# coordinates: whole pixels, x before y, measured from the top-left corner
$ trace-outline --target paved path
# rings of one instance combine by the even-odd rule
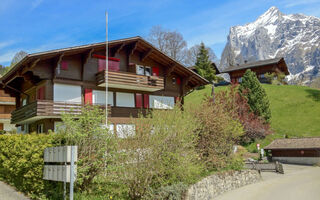
[[[307,166],[289,165],[284,165],[285,174],[283,175],[270,172],[263,172],[262,175],[263,180],[259,183],[248,185],[226,193],[218,197],[214,200],[320,200],[320,167]]]
[[[0,200],[30,200],[22,194],[16,191],[10,186],[0,181]]]

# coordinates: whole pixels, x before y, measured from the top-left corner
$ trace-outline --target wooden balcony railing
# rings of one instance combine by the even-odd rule
[[[59,102],[55,102],[51,100],[38,100],[36,101],[16,109],[11,114],[11,123],[15,124],[22,121],[29,120],[30,120],[35,117],[41,119],[41,117],[52,117],[59,116],[63,113],[67,113],[74,114],[74,115],[81,114],[81,108],[84,106],[81,104],[71,103]]]
[[[108,71],[108,87],[113,88],[120,88],[147,91],[155,91],[164,89],[164,79],[163,77],[151,76],[138,75],[133,73],[125,72]],[[105,70],[104,70],[97,73],[96,76],[97,85],[105,87],[106,86],[105,81]]]

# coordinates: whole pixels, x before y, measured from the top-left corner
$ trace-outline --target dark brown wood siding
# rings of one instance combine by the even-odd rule
[[[272,150],[271,153],[273,157],[320,157],[320,149],[290,149],[286,150]]]

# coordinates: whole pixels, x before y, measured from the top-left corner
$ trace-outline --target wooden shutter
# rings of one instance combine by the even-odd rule
[[[136,107],[138,108],[142,108],[142,94],[138,93],[135,94],[135,99]]]
[[[68,62],[66,61],[61,61],[61,70],[68,70]]]
[[[44,96],[45,92],[45,86],[41,86],[43,87],[38,88],[37,95],[37,99],[40,100],[44,100],[45,98],[44,99],[45,94]]]
[[[152,67],[152,75],[155,76],[159,76],[159,67]]]
[[[92,104],[92,89],[87,89],[89,88],[85,89],[85,104]]]
[[[149,108],[149,95],[147,94],[143,94],[144,100],[144,108]]]
[[[176,79],[176,84],[179,85],[181,84],[181,80],[178,76]]]

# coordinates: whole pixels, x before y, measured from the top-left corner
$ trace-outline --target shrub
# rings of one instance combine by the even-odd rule
[[[177,183],[177,184],[161,187],[155,190],[149,189],[149,190],[146,195],[143,199],[150,200],[148,199],[166,200],[180,200],[182,199],[184,194],[188,187],[189,186],[183,183]]]
[[[161,110],[154,110],[151,116],[141,117],[136,120],[136,134],[123,140],[121,145],[122,157],[117,165],[123,167],[115,168],[119,171],[112,177],[116,180],[129,188],[129,197],[132,199],[140,199],[145,197],[149,189],[156,189],[180,182],[187,184],[195,181],[202,171],[202,167],[195,149],[195,144],[198,127],[192,115],[186,112],[184,113],[178,108],[169,111]]]
[[[67,145],[77,145],[78,147],[77,177],[76,184],[78,190],[83,191],[90,192],[94,186],[95,178],[101,175],[105,175],[109,163],[113,161],[117,154],[117,138],[104,126],[105,118],[104,110],[99,108],[98,106],[88,106],[83,107],[80,115],[63,114],[62,118],[65,129],[59,129],[59,133],[65,135]]]
[[[14,186],[19,190],[36,199],[46,196],[50,190],[57,193],[57,191],[54,191],[57,186],[56,183],[43,180],[43,166],[44,162],[43,157],[43,152],[46,147],[55,146],[59,145],[63,139],[59,136],[55,135],[33,134],[26,135],[0,135],[0,177],[8,183]]]
[[[201,159],[206,165],[209,170],[215,169],[215,170],[227,167],[228,163],[234,144],[243,133],[243,128],[241,124],[238,119],[234,118],[233,113],[226,109],[225,102],[220,101],[221,99],[218,95],[215,103],[208,99],[199,107],[195,111],[195,117],[198,121],[199,125],[199,137],[198,141],[197,148],[200,154]]]
[[[268,122],[271,118],[271,114],[269,102],[267,95],[264,89],[261,85],[255,73],[248,69],[245,73],[242,79],[242,81],[239,88],[240,93],[245,97],[246,97],[248,103],[250,107],[252,112],[257,115],[262,117],[263,118]]]
[[[251,111],[250,107],[247,102],[247,100],[244,96],[239,94],[238,90],[236,85],[232,85],[229,90],[219,92],[216,97],[216,101],[225,107],[224,109],[229,112],[230,112],[233,118],[240,121],[244,129],[244,133],[239,139],[239,143],[243,144],[247,144],[253,142],[254,140],[264,138],[266,135],[271,134],[270,127],[262,118],[256,115]]]

